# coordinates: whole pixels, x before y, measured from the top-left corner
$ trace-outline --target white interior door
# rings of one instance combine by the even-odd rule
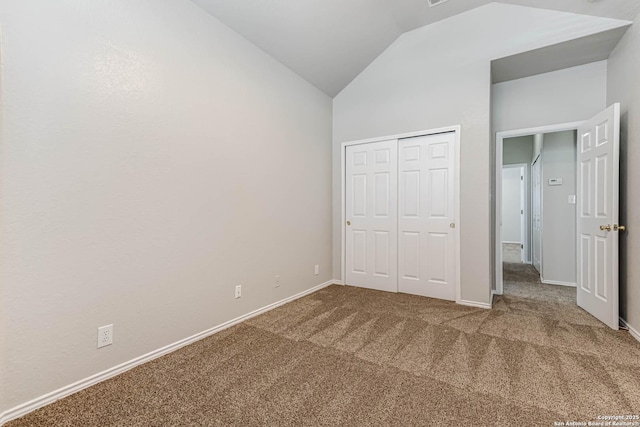
[[[455,202],[456,198],[455,143],[455,133],[446,133],[399,140],[399,167],[398,266],[399,270],[398,287],[401,292],[455,301]]]
[[[578,305],[612,328],[617,330],[619,326],[618,285],[618,228],[619,174],[619,129],[620,111],[619,104],[615,104],[587,122],[578,129],[578,166],[577,189],[579,197],[579,206],[577,218],[578,230],[578,282],[577,299]]]
[[[526,204],[527,190],[526,186],[525,173],[526,169],[523,165],[520,169],[520,220],[521,262],[523,263],[527,262],[526,251],[525,247],[528,245],[527,233],[526,220]]]
[[[386,141],[350,146],[346,148],[345,204],[346,224],[346,271],[345,284],[384,291],[397,292],[397,140]]]
[[[542,205],[541,166],[542,160],[540,155],[539,157],[533,162],[531,175],[532,177],[532,229],[532,245],[533,247],[532,262],[533,267],[540,273],[542,268],[542,212]]]

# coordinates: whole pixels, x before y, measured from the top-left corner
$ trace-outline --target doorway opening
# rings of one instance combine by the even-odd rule
[[[502,286],[498,293],[535,300],[576,305],[576,160],[577,150],[576,128],[573,128],[502,138],[501,208],[500,234]]]
[[[494,294],[512,294],[530,299],[575,304],[613,329],[619,329],[618,284],[618,233],[627,230],[618,223],[620,108],[619,104],[614,104],[585,122],[498,133],[496,141],[496,193],[495,238],[496,278]],[[503,217],[503,203],[509,199],[509,174],[503,175],[503,165],[509,162],[510,142],[525,144],[526,140],[530,145],[519,145],[519,152],[531,160],[530,184],[526,191],[531,191],[529,222],[525,227],[530,231],[530,266],[527,259],[520,263],[506,263],[502,244],[512,221]]]
[[[496,256],[496,284],[494,293],[498,295],[511,295],[552,302],[576,304],[577,265],[576,260],[576,215],[577,185],[576,181],[577,143],[577,130],[581,123],[570,123],[531,129],[498,133],[496,148]]]

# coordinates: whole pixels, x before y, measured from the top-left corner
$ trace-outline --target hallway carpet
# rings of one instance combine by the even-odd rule
[[[8,424],[8,426],[349,426],[552,426],[554,422],[587,421],[599,415],[638,414],[640,410],[640,344],[626,332],[610,330],[575,306],[516,297],[499,297],[490,311],[422,297],[380,292],[351,287],[332,286],[243,323],[59,401]]]
[[[514,263],[503,263],[503,272],[504,294],[509,296],[535,300],[543,302],[546,301],[572,305],[576,305],[576,287],[543,284],[540,280],[540,275],[530,264]]]

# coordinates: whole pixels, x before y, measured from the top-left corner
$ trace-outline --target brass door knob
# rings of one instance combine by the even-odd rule
[[[604,226],[606,225],[601,225],[600,228],[601,231],[611,231],[612,229],[611,225],[607,224],[609,225]]]
[[[352,224],[350,223],[352,222],[348,221],[346,222],[347,226],[350,226]]]
[[[622,232],[626,231],[626,226],[614,224],[614,231],[618,231]]]

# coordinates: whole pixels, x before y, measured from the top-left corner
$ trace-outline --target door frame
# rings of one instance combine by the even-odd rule
[[[502,295],[504,291],[503,272],[502,241],[502,237],[499,214],[502,210],[502,181],[501,177],[503,164],[503,153],[504,139],[538,134],[542,134],[573,130],[576,131],[585,121],[573,122],[549,125],[537,127],[497,132],[495,138],[495,169],[493,173],[495,181],[494,206],[494,229],[495,233],[494,237],[495,241],[494,251],[495,267],[494,274],[495,280],[493,294]]]
[[[528,177],[529,169],[531,165],[526,163],[515,164],[503,165],[503,169],[519,169],[522,173],[521,177],[522,177],[520,184],[520,207],[522,212],[520,218],[520,226],[521,230],[520,237],[522,247],[521,254],[521,263],[527,263],[527,255],[529,255],[529,250],[528,246],[529,242],[528,235],[528,226],[527,228],[530,206],[527,202],[528,186],[529,181]],[[495,215],[499,214],[497,211]]]
[[[455,175],[456,183],[454,187],[456,195],[455,200],[455,220],[454,241],[456,246],[454,259],[455,267],[455,299],[456,303],[461,303],[461,287],[460,278],[461,274],[460,251],[460,147],[461,125],[455,125],[446,127],[372,138],[343,142],[341,144],[341,245],[340,249],[341,255],[341,284],[346,285],[346,213],[345,209],[346,201],[346,193],[345,189],[346,181],[346,147],[350,146],[377,142],[396,139],[398,140],[408,138],[425,136],[453,132],[455,136],[454,140],[455,148],[454,146],[455,157],[454,162],[456,170]]]

